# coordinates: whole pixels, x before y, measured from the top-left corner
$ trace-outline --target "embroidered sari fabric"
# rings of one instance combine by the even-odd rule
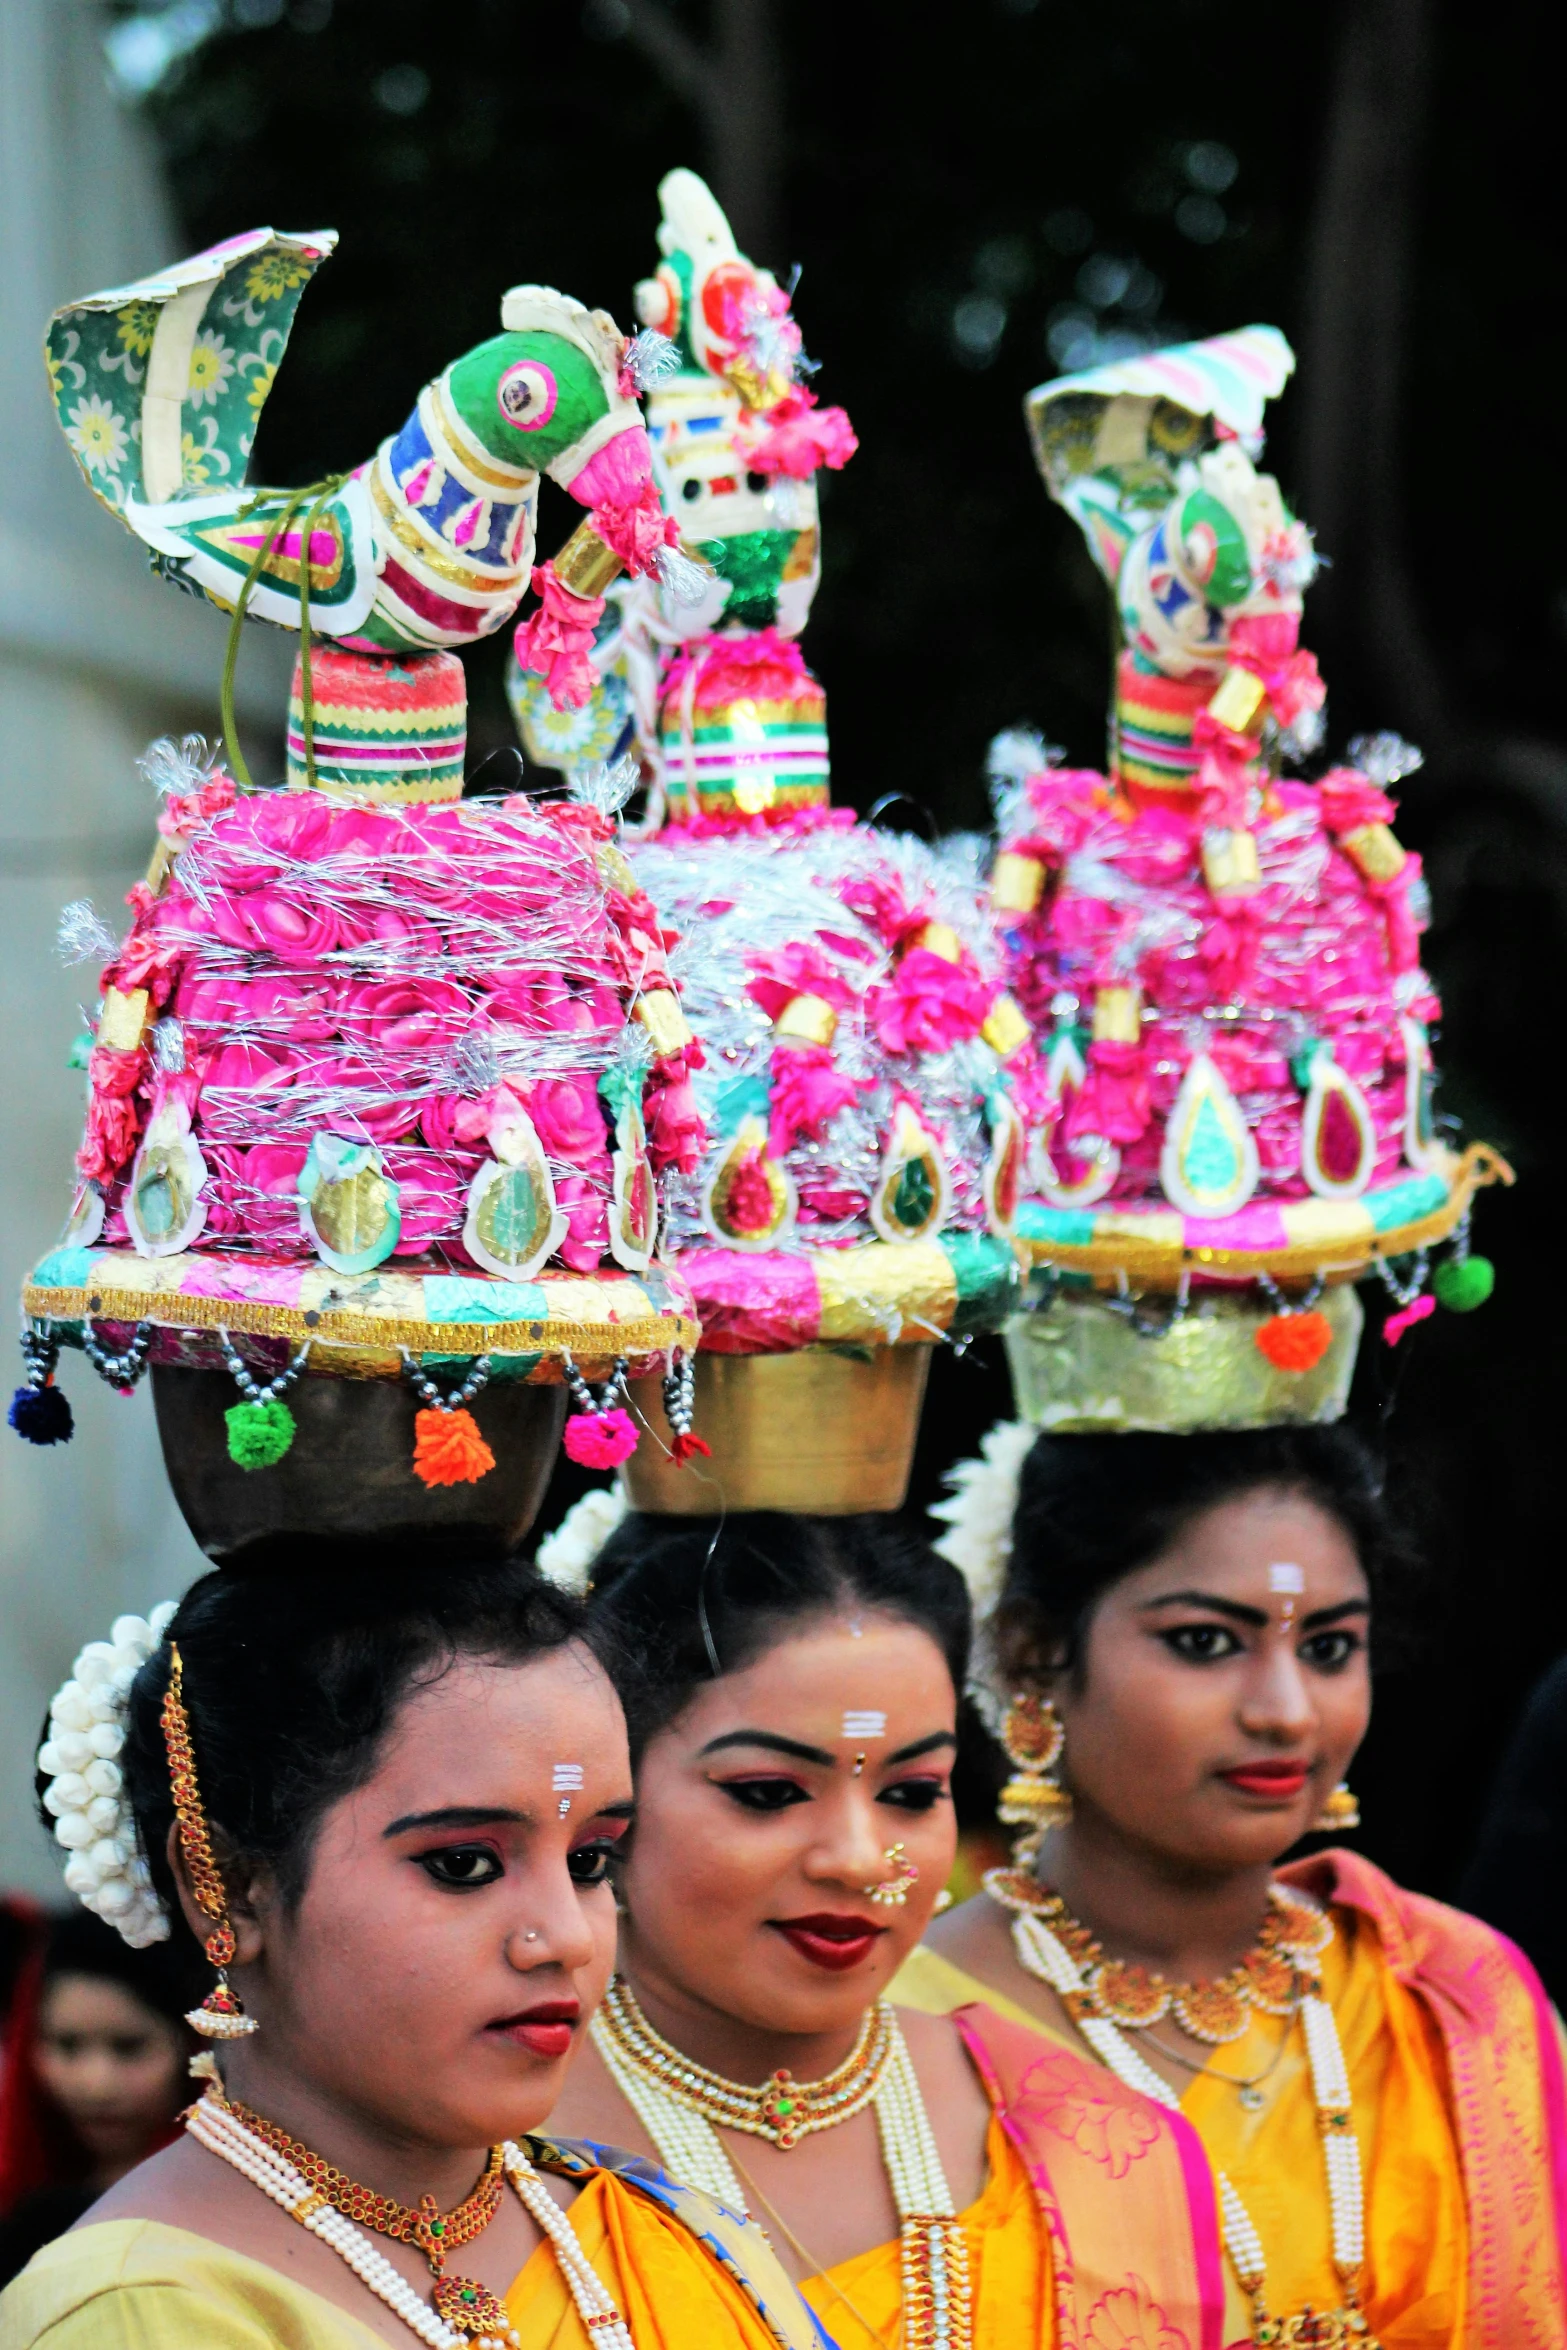
[[[1489,1927],[1401,1889],[1356,1856],[1333,1852],[1283,1873],[1331,1905],[1337,1932],[1323,1970],[1347,2064],[1366,2184],[1367,2316],[1384,2350],[1548,2350],[1567,2343],[1563,2248],[1567,2240],[1567,2123],[1558,2028],[1526,1960]],[[1259,2014],[1244,2039],[1215,2052],[1212,2074],[1265,2075],[1262,2108],[1248,2111],[1235,2088],[1211,2076],[1194,2079],[1181,2102],[1213,2165],[1230,2176],[1258,2229],[1267,2255],[1269,2308],[1278,2313],[1338,2302],[1320,2137],[1301,2034]],[[1078,2056],[1083,2045],[932,1951],[915,1952],[892,1986],[898,2003],[942,2013],[978,1998]],[[1225,2342],[1249,2340],[1249,2309],[1226,2264]]]

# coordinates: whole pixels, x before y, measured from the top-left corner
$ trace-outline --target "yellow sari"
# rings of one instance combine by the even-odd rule
[[[1331,1902],[1336,1934],[1322,1967],[1350,2078],[1366,2196],[1365,2313],[1384,2350],[1518,2350],[1567,2342],[1558,2235],[1567,2181],[1559,2124],[1560,2066],[1554,2031],[1524,1962],[1477,1922],[1404,1894],[1354,1856],[1330,1855],[1288,1873]],[[1180,2103],[1215,2168],[1229,2175],[1258,2230],[1266,2255],[1270,2314],[1339,2305],[1321,2142],[1302,2037],[1259,2015],[1243,2040],[1216,2051],[1210,2073],[1194,2077]],[[1082,2042],[929,1950],[913,1952],[891,1989],[897,2003],[943,2013],[974,1999],[1081,2055]],[[1225,2341],[1249,2340],[1251,2311],[1226,2262]],[[1219,2074],[1264,2077],[1260,2110],[1249,2111]]]
[[[46,2247],[0,2298],[0,2343],[4,2350],[385,2350],[385,2339],[348,2312],[272,2268],[184,2230],[149,2221],[125,2220],[83,2227]],[[721,2220],[722,2246],[701,2225],[717,2208],[678,2189],[686,2214],[678,2219],[659,2197],[628,2186],[610,2170],[594,2170],[570,2209],[571,2224],[589,2259],[629,2323],[638,2350],[821,2350],[814,2321],[755,2230]],[[507,2309],[526,2350],[590,2350],[590,2341],[550,2246],[539,2246],[507,2294]]]
[[[988,2181],[980,2197],[960,2214],[969,2251],[975,2350],[1051,2350],[1058,2339],[1048,2243],[1044,2223],[1024,2163],[994,2117],[987,2138]],[[840,2350],[884,2350],[898,2338],[902,2300],[899,2245],[894,2241],[839,2264],[802,2283],[801,2290]]]

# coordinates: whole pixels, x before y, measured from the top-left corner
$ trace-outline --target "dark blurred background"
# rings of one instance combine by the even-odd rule
[[[1432,1552],[1419,1663],[1384,1679],[1372,1742],[1357,1769],[1367,1851],[1412,1886],[1455,1891],[1499,1753],[1533,1680],[1567,1644],[1567,1588],[1559,1548],[1562,1381],[1553,1288],[1564,1123],[1554,1028],[1567,988],[1567,728],[1557,694],[1567,636],[1566,493],[1559,453],[1563,234],[1549,12],[1517,1],[1359,0],[1242,15],[1216,0],[1123,0],[1113,9],[995,0],[942,11],[899,0],[667,0],[146,0],[116,9],[109,55],[122,92],[154,126],[190,250],[253,224],[338,228],[342,245],[307,297],[261,428],[256,477],[290,484],[360,460],[405,415],[418,384],[495,326],[503,287],[543,278],[630,321],[630,286],[654,264],[658,177],[680,162],[706,171],[755,258],[802,277],[796,304],[824,397],[847,405],[863,445],[845,474],[823,478],[825,574],[806,648],[830,695],[838,797],[860,806],[902,789],[945,828],[983,825],[985,744],[1002,725],[1033,722],[1080,761],[1100,763],[1108,682],[1108,600],[1072,526],[1045,501],[1022,431],[1020,397],[1046,375],[1260,319],[1280,324],[1298,352],[1296,380],[1273,412],[1268,457],[1332,564],[1308,600],[1306,631],[1328,677],[1331,751],[1359,730],[1392,726],[1424,747],[1426,769],[1403,787],[1402,838],[1426,855],[1436,909],[1428,957],[1445,1001],[1443,1106],[1513,1159],[1520,1186],[1481,1200],[1475,1244],[1499,1264],[1497,1296],[1475,1317],[1436,1316],[1390,1353],[1369,1333],[1356,1403],[1386,1433]],[[942,1471],[1008,1404],[998,1350],[937,1362],[914,1499],[932,1498]],[[471,765],[511,738],[493,644],[471,660]],[[546,549],[577,517],[561,498],[540,531]],[[577,1489],[565,1472],[541,1523]]]

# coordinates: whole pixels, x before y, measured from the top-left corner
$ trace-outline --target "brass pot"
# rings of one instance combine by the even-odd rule
[[[667,1455],[672,1438],[656,1378],[632,1383],[633,1410],[645,1424],[637,1450],[621,1471],[631,1506],[653,1514],[715,1516],[723,1512],[767,1510],[826,1515],[897,1511],[906,1497],[932,1347],[913,1345],[879,1348],[863,1357],[824,1346],[766,1355],[697,1354],[693,1431],[712,1447],[712,1456],[679,1469]]]
[[[244,1470],[229,1457],[224,1412],[239,1399],[228,1372],[153,1364],[150,1374],[160,1437],[174,1495],[199,1546],[220,1565],[243,1564],[246,1553],[287,1538],[413,1546],[431,1542],[452,1553],[500,1558],[517,1548],[538,1513],[557,1454],[567,1399],[564,1386],[498,1382],[483,1389],[469,1406],[497,1461],[494,1469],[474,1483],[428,1489],[413,1473],[414,1421],[420,1403],[403,1382],[306,1375],[286,1396],[298,1430],[289,1452],[274,1466]]]

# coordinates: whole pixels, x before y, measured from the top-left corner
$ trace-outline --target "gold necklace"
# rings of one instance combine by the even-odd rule
[[[1055,1890],[1018,1868],[998,1868],[985,1873],[984,1889],[1008,1911],[1036,1916],[1066,1949],[1080,1971],[1083,1989],[1063,1996],[1074,2022],[1095,2015],[1124,2029],[1144,2031],[1170,2013],[1191,2037],[1210,2046],[1226,2045],[1245,2036],[1253,2009],[1274,2017],[1293,2018],[1304,1996],[1320,1991],[1320,1956],[1333,1940],[1332,1920],[1317,1907],[1296,1900],[1279,1884],[1269,1885],[1265,1918],[1254,1947],[1225,1975],[1192,1983],[1174,1982],[1141,1964],[1109,1958],[1090,1930],[1074,1917]]]
[[[759,2086],[736,2083],[688,2058],[652,2026],[623,1977],[613,1977],[601,2012],[617,2046],[634,2067],[683,2104],[724,2126],[763,2138],[786,2152],[807,2136],[853,2117],[874,2101],[893,2052],[888,2009],[881,2002],[868,2013],[853,2051],[834,2071],[815,2081],[798,2081],[788,2067],[779,2067]]]
[[[704,2190],[742,2214],[748,2207],[733,2165],[717,2134],[718,2125],[741,2130],[788,2150],[804,2136],[847,2120],[874,2102],[883,2160],[900,2224],[900,2272],[904,2350],[972,2350],[972,2291],[967,2239],[956,2212],[914,2069],[893,2008],[883,2000],[867,2016],[858,2043],[845,2063],[819,2082],[799,2083],[787,2068],[778,2068],[761,2087],[732,2082],[687,2058],[650,2025],[628,1984],[617,1976],[589,2029],[608,2072],[676,2181]]]

